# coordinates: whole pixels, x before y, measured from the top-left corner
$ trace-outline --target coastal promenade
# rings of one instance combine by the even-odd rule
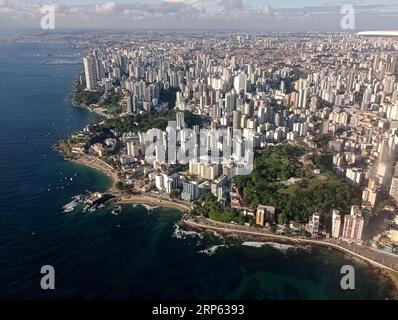
[[[398,260],[398,256],[382,252],[379,250],[374,250],[369,247],[357,245],[331,239],[329,240],[317,240],[277,235],[263,229],[254,229],[251,227],[228,224],[216,222],[202,217],[199,217],[194,219],[189,218],[182,221],[182,224],[195,228],[213,230],[221,233],[234,234],[254,237],[262,240],[271,241],[275,241],[285,243],[301,245],[315,245],[325,247],[339,251],[365,262],[375,267],[385,270],[387,270],[395,274],[395,281],[397,284]]]

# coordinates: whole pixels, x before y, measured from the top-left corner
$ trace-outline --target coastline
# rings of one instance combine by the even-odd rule
[[[93,108],[89,106],[76,104],[77,103],[72,102],[72,104],[74,107],[84,109],[92,113],[94,113],[100,117],[104,119],[111,119],[113,116],[106,114],[102,111],[97,110],[97,109],[101,109],[101,107],[97,107]]]
[[[193,208],[189,205],[185,203],[177,202],[169,200],[157,198],[149,195],[132,195],[124,194],[116,189],[116,184],[120,181],[116,171],[107,164],[95,157],[86,155],[82,155],[77,158],[73,159],[66,159],[77,164],[87,166],[102,173],[109,177],[112,181],[112,186],[108,190],[108,192],[118,194],[118,199],[116,202],[119,204],[144,204],[148,205],[152,207],[162,207],[175,209],[183,213],[189,213]]]
[[[75,94],[76,96],[76,89],[78,85],[76,82],[73,86],[73,92],[74,90],[73,96],[71,99],[71,105],[75,107],[84,109],[92,113],[94,113],[104,119],[109,119],[114,117],[105,113],[101,110],[96,110],[99,109],[104,109],[100,107],[91,107],[89,106],[76,103]]]
[[[119,193],[119,199],[116,203],[123,204],[143,204],[155,207],[162,207],[175,209],[183,213],[189,213],[193,208],[189,205],[157,198],[146,195],[139,195],[132,196],[124,194],[120,195],[120,191],[117,191],[116,184],[120,181],[117,172],[107,164],[96,157],[82,154],[75,158],[65,158],[68,160],[78,164],[87,166],[104,174],[112,179],[112,186],[107,190],[112,193]],[[94,113],[103,118],[111,117],[95,109],[85,105],[81,105],[76,103],[74,94],[71,100],[71,104],[75,107],[84,109],[90,112]],[[74,92],[76,89],[77,83],[74,86]]]
[[[371,268],[378,278],[387,280],[393,286],[393,291],[390,298],[395,300],[398,299],[398,270],[389,267],[371,259],[350,250],[340,245],[330,242],[306,239],[295,238],[267,233],[258,232],[251,230],[241,230],[234,228],[230,225],[211,221],[207,219],[203,222],[184,219],[180,223],[186,227],[195,230],[209,230],[216,231],[222,234],[227,235],[233,234],[238,236],[241,240],[244,239],[248,241],[251,240],[256,240],[262,242],[266,242],[270,241],[283,244],[298,245],[311,245],[330,249],[347,255],[351,259],[355,260]]]
[[[186,204],[157,198],[146,195],[139,195],[135,196],[121,196],[117,203],[122,204],[145,204],[154,207],[162,207],[175,209],[181,212],[182,213],[188,213],[193,209],[187,204]]]
[[[233,234],[245,239],[260,239],[260,241],[267,239],[279,243],[283,243],[295,245],[312,245],[326,248],[348,255],[350,259],[355,260],[371,268],[378,278],[386,280],[392,285],[393,291],[391,295],[392,299],[398,299],[398,270],[388,267],[381,263],[345,248],[340,245],[329,242],[280,236],[269,234],[263,234],[250,231],[245,231],[228,228],[223,228],[211,226],[204,224],[193,224],[185,219],[182,219],[179,223],[186,224],[191,228],[205,230],[212,230],[227,234]],[[96,157],[83,154],[74,159],[68,159],[78,164],[90,167],[108,176],[112,181],[112,185],[109,192],[118,194],[117,204],[144,204],[153,207],[160,207],[176,209],[183,214],[189,213],[193,209],[192,205],[177,202],[143,194],[131,196],[117,190],[116,185],[119,181],[119,177],[115,169]],[[73,96],[72,105],[75,107],[83,108],[90,112],[94,113],[103,118],[107,118],[112,117],[92,107],[84,105],[75,104],[75,96]]]
[[[89,167],[102,173],[109,177],[112,181],[112,186],[107,190],[110,192],[115,192],[116,190],[116,185],[118,181],[119,183],[119,178],[117,172],[107,164],[95,157],[81,154],[83,155],[73,159],[66,159],[80,165],[83,165]]]
[[[232,229],[230,225],[224,224],[224,227],[216,226],[221,223],[210,221],[216,225],[202,224],[186,220],[181,220],[181,223],[186,225],[190,228],[205,230],[211,230],[226,234],[235,234],[244,238],[261,240],[294,245],[313,245],[330,249],[348,255],[352,259],[364,264],[372,269],[378,277],[388,280],[394,286],[394,299],[398,299],[398,270],[391,268],[369,258],[352,251],[337,244],[329,242],[315,240],[294,238],[266,233],[262,233],[251,230],[240,230]],[[127,195],[119,192],[117,204],[144,204],[153,207],[161,207],[175,209],[179,211],[183,214],[187,214],[193,209],[190,205],[173,201],[162,199],[148,195]],[[99,171],[112,179],[112,186],[108,192],[117,193],[116,184],[119,180],[117,173],[107,164],[95,157],[86,155],[82,155],[76,159],[68,159],[78,164],[87,166]]]
[[[206,224],[202,224],[183,219],[179,223],[193,229],[204,230],[211,230],[219,232],[223,234],[231,234],[238,235],[241,239],[265,241],[272,241],[278,243],[296,245],[312,245],[326,248],[348,255],[350,258],[371,268],[378,278],[388,281],[391,285],[393,290],[389,299],[398,300],[398,270],[391,268],[334,243],[315,240],[294,238],[266,233],[262,233],[254,231],[249,231],[232,229],[230,225],[224,224],[224,228],[217,226],[218,222],[209,221],[217,225],[213,226]],[[158,198],[148,195],[128,195],[121,193],[116,190],[116,184],[119,180],[117,172],[107,164],[93,156],[82,155],[77,158],[69,160],[78,164],[87,166],[100,172],[112,179],[112,186],[108,191],[112,193],[118,193],[118,199],[116,202],[123,205],[144,204],[153,207],[171,208],[179,211],[183,214],[189,214],[193,207],[187,204]]]

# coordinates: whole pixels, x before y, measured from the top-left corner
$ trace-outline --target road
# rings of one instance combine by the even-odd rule
[[[213,230],[223,233],[230,233],[254,236],[273,241],[277,240],[294,244],[309,245],[314,245],[326,247],[336,250],[357,258],[379,268],[385,269],[394,272],[398,272],[398,255],[394,255],[386,253],[367,247],[336,240],[320,240],[308,239],[278,235],[271,233],[267,230],[261,229],[254,231],[252,227],[242,226],[215,222],[202,217],[193,219],[185,219],[183,223],[196,228]]]

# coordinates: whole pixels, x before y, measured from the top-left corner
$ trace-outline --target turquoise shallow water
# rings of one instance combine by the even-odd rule
[[[377,279],[370,269],[355,264],[357,273],[356,290],[348,292],[340,290],[340,267],[345,264],[353,264],[340,254],[317,248],[276,248],[269,246],[259,248],[243,246],[234,241],[226,241],[211,234],[188,234],[177,231],[175,225],[179,218],[179,213],[169,209],[157,209],[151,216],[143,206],[125,206],[121,216],[112,216],[109,208],[94,214],[75,213],[68,215],[62,214],[62,207],[71,197],[88,189],[94,191],[105,191],[111,180],[94,170],[65,161],[51,147],[59,139],[90,122],[99,121],[95,115],[71,106],[68,97],[73,78],[82,68],[78,65],[41,65],[48,58],[41,55],[46,51],[52,56],[76,51],[64,45],[0,44],[0,182],[0,297],[7,299],[65,298],[100,299],[134,298],[145,299],[161,298],[182,299],[308,299],[382,299],[386,297],[388,288],[385,282]],[[40,267],[47,264],[54,265],[56,273],[56,291],[44,291],[40,289]],[[211,256],[201,251],[223,244]]]

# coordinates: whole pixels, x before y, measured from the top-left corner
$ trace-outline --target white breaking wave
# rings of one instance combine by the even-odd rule
[[[155,208],[160,208],[157,206],[153,206],[153,207],[147,204],[146,204],[142,203],[144,204],[139,204],[140,206],[145,208],[147,211],[151,211],[157,209]]]
[[[142,206],[148,211],[153,210],[159,207],[155,206],[151,206],[146,204],[141,204],[141,206]]]
[[[266,246],[269,246],[277,250],[284,252],[288,251],[290,249],[304,249],[308,251],[312,248],[309,246],[299,246],[293,245],[283,244],[272,242],[243,242],[242,244],[243,246],[247,246],[259,248]]]
[[[179,239],[185,239],[188,237],[198,237],[201,239],[203,239],[203,234],[195,231],[188,231],[184,230],[177,224],[173,225],[175,226],[174,231],[172,237]]]
[[[284,252],[290,249],[295,249],[298,247],[291,245],[283,244],[271,242],[267,242],[266,245],[278,250]]]
[[[211,247],[200,251],[198,251],[198,253],[205,254],[209,256],[211,256],[215,254],[218,249],[218,248],[225,247],[229,247],[226,245],[215,245]]]
[[[245,246],[260,248],[266,245],[266,243],[262,242],[243,242],[242,245]]]

